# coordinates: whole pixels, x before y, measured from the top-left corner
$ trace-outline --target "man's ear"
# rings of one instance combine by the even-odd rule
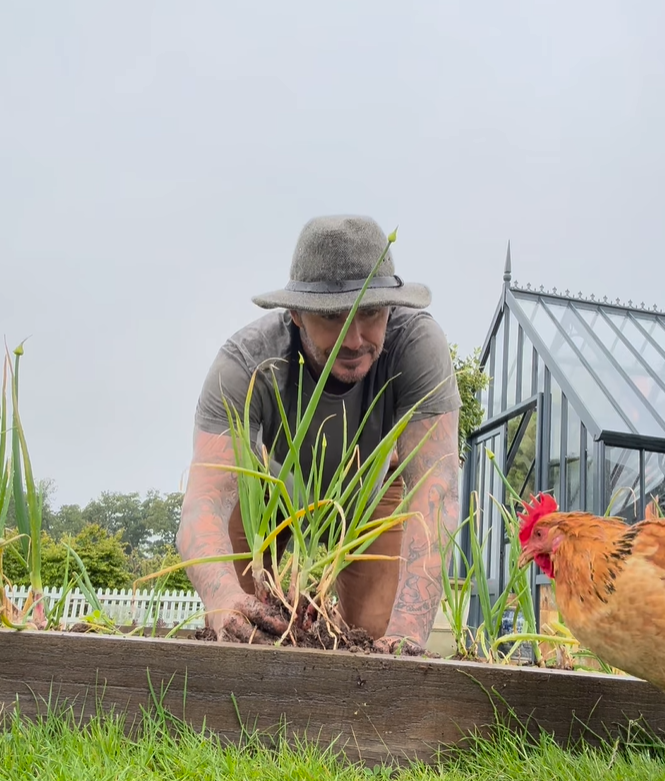
[[[299,314],[296,310],[290,310],[290,314],[293,322],[296,326],[296,327],[301,328],[302,326],[302,320]]]

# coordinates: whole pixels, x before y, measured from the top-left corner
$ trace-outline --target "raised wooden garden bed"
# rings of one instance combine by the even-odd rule
[[[242,732],[233,701],[234,696],[245,727],[276,731],[285,722],[288,731],[342,747],[351,760],[363,759],[369,761],[434,760],[439,745],[459,741],[466,733],[493,723],[496,716],[488,692],[495,692],[494,703],[504,712],[500,697],[506,700],[519,718],[554,734],[563,743],[582,734],[591,737],[584,724],[597,735],[613,735],[631,719],[643,719],[656,731],[665,730],[665,694],[648,684],[635,679],[594,674],[486,665],[478,663],[372,656],[351,653],[210,643],[193,640],[130,638],[47,632],[0,632],[0,707],[10,711],[17,698],[26,717],[44,710],[47,700],[74,701],[75,709],[93,713],[96,697],[103,697],[102,704],[134,714],[151,704],[148,675],[155,691],[169,687],[163,703],[176,716],[183,717],[183,693],[186,686],[185,719],[198,728],[203,724],[235,742]]]

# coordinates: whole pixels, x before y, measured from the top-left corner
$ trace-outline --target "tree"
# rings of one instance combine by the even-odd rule
[[[49,531],[55,521],[55,514],[51,507],[51,497],[55,490],[55,484],[53,480],[49,479],[39,481],[38,486],[42,492],[42,499],[43,503],[42,510],[42,526],[44,530]],[[16,529],[16,520],[14,498],[12,493],[9,502],[5,524],[6,528]]]
[[[165,555],[170,548],[175,549],[175,540],[180,520],[183,494],[179,492],[168,493],[163,498],[158,491],[149,491],[142,505],[144,522],[150,533],[149,550],[154,555]]]
[[[136,557],[130,557],[130,565],[132,580],[146,575],[155,573],[165,568],[178,563],[182,561],[173,545],[164,545],[159,554],[150,558]],[[168,590],[191,592],[195,590],[184,569],[179,569],[164,577],[145,582],[144,587],[150,589],[158,583]]]
[[[461,460],[464,460],[468,449],[468,439],[471,435],[480,425],[483,419],[483,410],[477,394],[489,385],[490,377],[483,372],[480,363],[480,349],[476,348],[469,356],[462,358],[458,355],[458,348],[457,344],[451,344],[450,349],[462,404],[459,416],[459,452]]]
[[[132,580],[129,568],[129,561],[120,538],[120,533],[113,535],[99,525],[89,524],[75,536],[66,536],[60,541],[56,541],[46,532],[42,532],[42,578],[44,586],[60,588],[64,581],[68,557],[67,544],[80,556],[94,589],[125,588],[131,584]],[[17,543],[4,547],[3,564],[3,572],[8,581],[15,585],[29,585],[29,578],[27,568],[21,560]],[[69,561],[69,580],[80,569],[71,555]],[[13,532],[6,532],[6,537],[13,536]]]
[[[142,504],[138,493],[123,494],[118,492],[103,492],[99,499],[89,502],[82,512],[84,521],[88,524],[95,524],[105,529],[114,535],[119,533],[130,552],[142,549],[150,534],[145,522]]]
[[[0,570],[2,574],[4,582],[8,582],[14,585],[29,585],[29,573],[25,563],[22,559],[22,555],[19,542],[15,542],[10,545],[6,545],[0,550],[1,558],[1,566]],[[4,539],[8,540],[16,536],[16,528],[5,528]]]
[[[75,550],[80,557],[85,567],[93,587],[98,588],[122,589],[131,585],[131,577],[129,571],[129,561],[121,540],[122,532],[117,532],[113,534],[98,524],[88,524],[70,543],[71,547]]]
[[[86,524],[82,511],[79,505],[64,505],[55,513],[51,524],[49,530],[54,539],[58,540],[65,535],[74,536],[81,532]]]

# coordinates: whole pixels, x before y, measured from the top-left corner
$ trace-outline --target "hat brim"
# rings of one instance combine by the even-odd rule
[[[252,302],[263,309],[283,308],[289,310],[328,313],[349,310],[354,305],[359,291],[352,291],[340,293],[319,293],[278,290],[272,292],[252,297]],[[428,287],[418,283],[406,283],[398,288],[370,288],[366,291],[360,304],[360,308],[390,306],[401,306],[418,309],[423,309],[430,305],[432,296]]]

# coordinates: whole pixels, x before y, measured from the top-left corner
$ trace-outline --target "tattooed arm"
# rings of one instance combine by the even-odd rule
[[[392,651],[401,638],[407,638],[423,648],[429,637],[442,595],[441,555],[439,545],[438,523],[452,531],[457,527],[459,516],[458,491],[459,468],[458,449],[458,412],[456,410],[433,418],[411,421],[398,441],[398,455],[402,462],[433,426],[437,427],[402,474],[409,492],[430,468],[434,467],[410,501],[408,511],[421,514],[407,520],[402,546],[403,559],[396,596],[389,624],[381,644],[387,646],[386,650]]]
[[[234,465],[235,461],[231,436],[210,434],[196,429],[194,440],[194,452],[176,540],[177,550],[183,560],[233,554],[233,550],[229,533],[229,519],[238,500],[237,479],[235,473],[197,465],[197,463]],[[286,629],[286,622],[275,620],[269,615],[265,605],[241,589],[232,561],[193,565],[185,570],[207,611],[214,611],[209,616],[209,624],[220,634],[224,630],[227,634],[246,640],[252,629],[245,617],[279,635]],[[261,632],[254,632],[254,643],[263,639]]]
[[[233,553],[228,527],[231,514],[238,500],[237,479],[234,473],[193,465],[197,463],[208,463],[233,465],[235,461],[231,436],[215,435],[196,430],[194,441],[194,451],[187,488],[183,501],[180,525],[175,543],[182,560]],[[187,574],[206,607],[215,607],[225,593],[240,588],[232,562],[222,562],[194,566],[187,569]]]

